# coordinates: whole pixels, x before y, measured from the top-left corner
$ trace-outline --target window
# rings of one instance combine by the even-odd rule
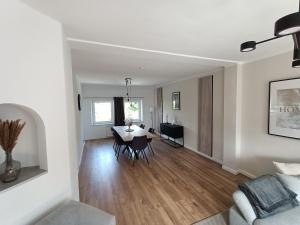
[[[142,115],[142,99],[130,99],[130,101],[127,101],[127,99],[124,99],[124,107],[125,119],[131,118],[134,122],[141,122],[143,120]]]
[[[108,100],[93,100],[92,105],[92,109],[93,121],[92,121],[94,125],[101,124],[113,123],[113,104],[112,100]]]

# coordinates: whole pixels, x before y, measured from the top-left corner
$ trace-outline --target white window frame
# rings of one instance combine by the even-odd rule
[[[144,111],[143,104],[143,98],[133,97],[131,98],[130,99],[130,100],[134,100],[134,101],[138,100],[139,102],[140,109],[139,114],[139,118],[141,119],[135,120],[132,121],[136,123],[140,122],[143,122],[143,114],[144,116],[143,109]],[[128,102],[126,98],[124,98],[124,114],[125,112],[125,102]],[[125,118],[126,120],[126,116],[125,114]]]
[[[109,125],[114,124],[114,103],[112,98],[93,98],[91,102],[91,116],[92,122],[91,120],[92,125],[96,126],[99,125]],[[99,122],[95,121],[95,103],[104,103],[106,102],[110,102],[111,104],[111,121],[103,121]]]

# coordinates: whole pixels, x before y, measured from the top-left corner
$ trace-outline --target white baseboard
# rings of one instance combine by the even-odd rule
[[[79,157],[80,157],[79,160],[78,168],[80,168],[80,166],[82,162],[83,153],[85,146],[85,141],[83,141],[83,144],[81,148],[82,148],[81,153]]]
[[[216,159],[212,157],[208,156],[204,154],[189,146],[185,145],[184,147],[202,156],[215,162],[217,162],[217,163],[222,165],[222,161],[218,159]]]
[[[231,168],[227,166],[223,165],[222,168],[223,169],[235,175],[240,174],[241,174],[252,179],[255,178],[256,178],[256,176],[244,170],[239,169],[237,170]]]
[[[238,171],[233,169],[227,166],[223,165],[222,164],[222,169],[235,175],[236,175],[240,172]]]
[[[237,170],[231,168],[225,165],[224,166],[222,161],[206,155],[189,146],[185,145],[184,147],[204,157],[218,163],[222,165],[222,169],[235,175],[241,174],[252,179],[258,177],[244,170],[239,169]]]
[[[254,175],[246,171],[239,169],[239,173],[243,175],[253,179],[257,177],[257,176]]]

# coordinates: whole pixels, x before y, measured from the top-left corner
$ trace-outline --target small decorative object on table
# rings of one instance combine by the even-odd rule
[[[129,128],[124,131],[128,132],[132,132],[135,130],[131,129],[131,127],[133,123],[131,119],[127,119],[126,118],[125,123],[128,127]]]
[[[8,120],[4,121],[3,122],[0,118],[0,145],[4,151],[6,155],[6,159],[5,160],[0,166],[0,178],[2,182],[7,183],[14,181],[18,178],[20,171],[21,167],[21,163],[19,161],[13,160],[12,156],[12,152],[14,148],[17,143],[17,140],[21,132],[25,125],[25,123],[21,123],[21,120],[9,121]]]

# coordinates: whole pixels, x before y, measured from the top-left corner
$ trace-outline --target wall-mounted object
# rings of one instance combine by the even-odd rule
[[[208,156],[212,157],[213,151],[213,76],[205,76],[207,77],[203,77],[199,78],[198,83],[198,148],[197,150],[202,153]]]
[[[172,109],[175,110],[180,110],[181,108],[180,96],[180,92],[172,92]]]
[[[269,121],[268,134],[273,135],[292,138],[300,139],[300,78],[292,78],[294,79],[289,79],[273,81],[269,82]]]
[[[163,121],[163,88],[159,87],[161,88],[157,88],[156,91],[157,100],[156,103],[156,109],[155,114],[156,112],[155,123],[156,121],[155,125],[155,127],[159,133],[160,131],[160,123],[164,122]]]
[[[81,111],[81,95],[79,94],[78,93],[77,98],[78,110]]]
[[[261,41],[257,42],[255,41],[248,41],[241,44],[240,49],[241,52],[249,52],[255,50],[257,45],[286,36],[291,35],[293,36],[294,44],[294,54],[293,58],[292,67],[296,68],[300,68],[300,0],[299,1],[299,11],[288,15],[281,18],[276,21],[274,31],[274,37]]]

